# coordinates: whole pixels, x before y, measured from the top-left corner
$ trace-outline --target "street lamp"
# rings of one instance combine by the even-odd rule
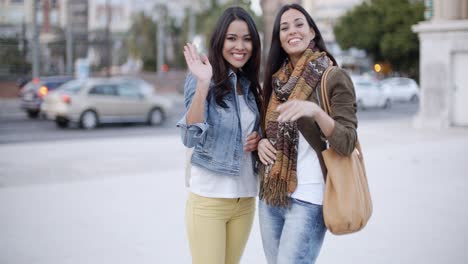
[[[382,70],[382,66],[381,65],[377,63],[377,64],[374,65],[374,68],[375,72],[380,73]]]

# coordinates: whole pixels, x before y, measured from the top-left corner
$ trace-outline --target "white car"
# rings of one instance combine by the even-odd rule
[[[359,109],[374,108],[389,108],[391,105],[391,101],[389,97],[385,94],[378,81],[370,77],[359,76],[353,75],[351,78],[353,82],[356,93],[356,98],[357,104]]]
[[[394,77],[385,79],[380,82],[382,87],[384,91],[391,100],[395,102],[397,101],[404,102],[418,102],[419,98],[419,87],[415,80],[409,78],[401,77]]]
[[[169,110],[172,106],[172,101],[154,93],[154,88],[148,83],[140,79],[134,78],[113,78],[109,79],[101,78],[91,78],[84,80],[74,80],[66,83],[45,97],[41,109],[45,114],[48,119],[55,120],[58,127],[64,128],[68,126],[70,122],[78,123],[82,128],[91,129],[103,123],[146,122],[151,125],[159,125],[163,123]]]

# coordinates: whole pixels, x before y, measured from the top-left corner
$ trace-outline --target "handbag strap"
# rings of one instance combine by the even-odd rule
[[[335,68],[337,67],[335,66],[331,66],[326,69],[322,75],[321,84],[321,97],[323,104],[323,108],[326,113],[331,116],[331,109],[330,102],[328,97],[327,88],[327,81],[328,75],[334,67]],[[362,158],[362,153],[359,140],[357,137],[356,146],[356,150],[358,151],[358,155]]]
[[[331,115],[331,108],[327,92],[326,84],[327,82],[328,75],[330,72],[334,67],[335,66],[331,66],[327,68],[322,75],[321,84],[321,98],[323,103],[323,107],[325,111],[328,115]]]

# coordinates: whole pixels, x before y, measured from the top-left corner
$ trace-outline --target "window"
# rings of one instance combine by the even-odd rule
[[[398,85],[403,86],[410,85],[411,83],[410,79],[402,78],[400,78],[398,84]]]
[[[47,86],[49,90],[53,90],[60,86],[60,85],[64,83],[65,82],[47,82],[46,85]]]
[[[154,87],[150,84],[144,81],[141,81],[140,84],[140,88],[143,94],[145,94],[150,95],[154,93]]]
[[[32,81],[30,82],[24,86],[23,91],[30,91],[34,90],[38,87],[35,83],[34,85],[34,82]]]
[[[90,91],[89,94],[98,95],[114,96],[117,95],[116,88],[114,85],[97,85],[90,89]]]
[[[120,84],[118,87],[118,92],[119,96],[129,98],[141,98],[141,94],[139,89],[138,88],[134,83],[127,82]]]
[[[84,82],[79,80],[74,80],[66,83],[60,88],[69,93],[78,93],[84,85]]]
[[[372,84],[369,82],[357,82],[356,85],[362,88],[369,89],[371,88]]]

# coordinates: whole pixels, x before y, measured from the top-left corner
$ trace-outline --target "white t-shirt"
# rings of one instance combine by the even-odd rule
[[[292,193],[291,197],[315,204],[322,205],[325,185],[319,161],[317,154],[299,131],[298,155],[297,164],[297,176],[298,184],[296,190]]]
[[[251,152],[244,152],[242,156],[240,171],[240,176],[231,176],[221,175],[216,172],[194,165],[191,168],[190,191],[201,196],[216,198],[228,198],[251,197],[256,197],[258,194],[258,180],[253,171],[252,160],[252,156]],[[242,133],[242,142],[244,146],[247,135],[253,131],[255,120],[255,115],[247,105],[243,96],[239,94],[240,117]]]

